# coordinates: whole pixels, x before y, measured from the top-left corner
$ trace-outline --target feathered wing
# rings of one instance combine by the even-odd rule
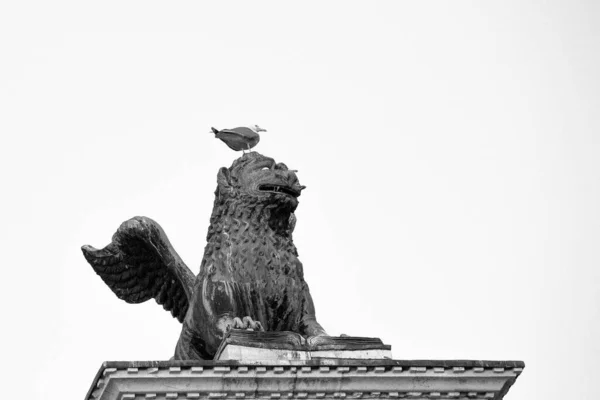
[[[159,224],[147,217],[135,217],[122,224],[114,235],[111,243],[102,249],[96,249],[88,244],[82,247],[83,254],[95,271],[119,298],[129,303],[140,303],[153,298],[182,323],[187,311],[192,293],[195,277],[176,252],[171,245],[166,235]]]

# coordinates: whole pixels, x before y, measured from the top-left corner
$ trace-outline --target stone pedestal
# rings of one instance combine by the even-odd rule
[[[524,363],[520,361],[473,361],[395,360],[387,359],[369,360],[324,359],[297,361],[270,361],[246,363],[242,361],[153,361],[131,362],[105,362],[100,369],[85,400],[134,399],[369,399],[502,399],[524,368]]]

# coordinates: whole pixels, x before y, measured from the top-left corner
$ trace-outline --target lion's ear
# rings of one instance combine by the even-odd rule
[[[230,173],[228,168],[224,167],[221,167],[218,173],[217,180],[217,181],[219,188],[227,189],[232,186],[231,185]]]

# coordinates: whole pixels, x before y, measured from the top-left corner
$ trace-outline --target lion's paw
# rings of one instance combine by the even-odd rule
[[[246,316],[241,319],[238,317],[233,318],[233,323],[230,327],[230,329],[242,329],[256,331],[265,331],[260,321],[254,321],[250,316]]]

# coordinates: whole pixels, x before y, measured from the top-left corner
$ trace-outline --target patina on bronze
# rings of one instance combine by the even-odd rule
[[[214,205],[207,237],[207,242],[199,274],[195,277],[173,248],[161,227],[154,221],[145,217],[135,217],[123,223],[114,235],[111,243],[101,250],[87,245],[82,247],[84,256],[98,274],[119,298],[130,303],[140,303],[153,298],[184,325],[175,352],[175,359],[212,359],[226,333],[232,328],[274,331],[292,331],[307,337],[327,335],[316,319],[314,306],[292,238],[295,221],[294,214],[302,189],[296,174],[285,165],[252,151],[235,160],[230,168],[221,168],[218,174]]]

